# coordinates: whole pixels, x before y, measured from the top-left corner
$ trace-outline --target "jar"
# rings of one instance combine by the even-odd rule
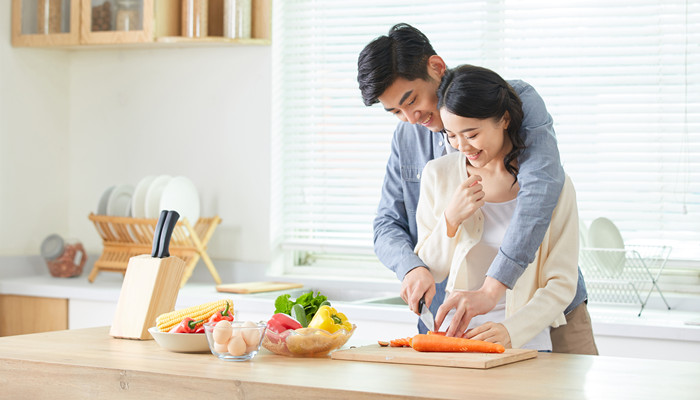
[[[182,0],[182,36],[187,37],[205,37],[208,33],[208,0]]]
[[[52,276],[64,278],[72,277],[80,275],[87,260],[87,256],[82,244],[76,240],[65,240],[60,236],[56,234],[52,234],[45,238],[41,245],[41,255],[45,260]]]
[[[142,26],[140,12],[141,6],[139,1],[129,0],[121,0],[117,2],[117,8],[115,22],[117,31],[137,31],[142,30]]]
[[[251,0],[224,0],[224,37],[240,39],[251,38]]]
[[[46,34],[61,33],[62,5],[62,0],[38,0],[37,4],[38,32],[40,34]]]

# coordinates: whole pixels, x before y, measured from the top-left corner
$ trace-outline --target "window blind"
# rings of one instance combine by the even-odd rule
[[[576,185],[580,217],[585,223],[602,216],[614,220],[626,241],[673,245],[672,257],[700,261],[700,2],[687,0],[577,1],[554,3],[547,1],[443,1],[438,4],[414,1],[273,1],[272,223],[273,245],[285,263],[300,264],[319,259],[352,262],[353,257],[365,257],[369,268],[383,268],[372,256],[372,229],[396,119],[377,105],[368,109],[362,102],[356,80],[357,56],[364,46],[398,22],[408,22],[424,32],[450,67],[466,63],[489,67],[507,79],[522,79],[533,85],[543,98],[555,122],[562,163]]]

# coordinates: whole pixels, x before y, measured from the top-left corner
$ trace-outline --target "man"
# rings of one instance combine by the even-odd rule
[[[400,121],[395,131],[377,216],[374,222],[374,243],[377,256],[402,282],[401,296],[417,315],[421,297],[436,316],[436,326],[440,325],[451,308],[456,310],[447,333],[451,336],[463,335],[472,317],[484,314],[492,309],[508,288],[512,287],[534,257],[547,229],[564,182],[564,173],[561,166],[552,121],[541,98],[532,87],[521,81],[509,81],[523,101],[524,120],[520,132],[527,147],[518,158],[520,191],[515,212],[498,253],[481,288],[470,292],[459,302],[444,298],[445,282],[435,283],[429,269],[413,251],[417,241],[416,210],[419,195],[421,172],[428,161],[455,150],[447,143],[437,106],[437,89],[446,69],[445,63],[435,52],[426,36],[410,25],[398,24],[391,28],[388,35],[373,40],[361,52],[358,59],[358,83],[366,106],[380,102],[386,111],[396,115]],[[553,352],[585,354],[597,354],[586,304],[587,294],[580,270],[576,294],[566,310],[567,324],[551,330]],[[419,330],[424,333],[426,328],[419,322]]]

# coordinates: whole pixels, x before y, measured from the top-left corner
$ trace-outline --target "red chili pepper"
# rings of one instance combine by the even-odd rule
[[[234,321],[234,316],[231,310],[230,309],[230,305],[228,301],[226,301],[226,304],[225,309],[219,311],[215,313],[210,317],[209,322],[214,323],[215,323],[222,320]]]
[[[202,324],[205,320],[196,321],[190,317],[185,317],[181,322],[181,323],[172,328],[169,332],[172,333],[196,333],[197,325]]]

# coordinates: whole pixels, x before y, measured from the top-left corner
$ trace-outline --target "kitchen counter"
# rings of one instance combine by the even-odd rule
[[[638,306],[615,306],[588,304],[600,354],[605,355],[658,359],[694,361],[700,359],[700,314],[700,298],[680,297],[666,294],[673,310],[666,310],[653,304],[638,318]],[[0,260],[0,267],[4,267],[0,276],[0,294],[31,296],[69,299],[69,328],[74,329],[111,325],[123,279],[120,273],[101,273],[93,283],[87,281],[87,269],[82,276],[73,278],[52,278],[41,260],[18,258]],[[415,334],[416,317],[406,306],[367,302],[362,302],[363,297],[398,295],[398,281],[383,286],[373,282],[331,282],[298,277],[292,279],[327,294],[359,328],[350,340],[349,345],[361,345],[376,342],[375,332],[382,332],[385,337],[403,337]],[[273,301],[279,292],[243,295],[218,293],[206,269],[202,267],[180,291],[176,303],[178,309],[222,298],[232,298],[241,318],[251,320],[266,320],[274,310]],[[279,278],[264,275],[265,265],[245,265],[232,267],[218,266],[224,282],[240,282],[260,280],[278,280]]]
[[[582,399],[586,398],[695,399],[700,391],[700,362],[666,361],[540,353],[537,358],[485,370],[333,360],[329,358],[292,358],[276,355],[264,350],[250,362],[225,362],[208,353],[194,354],[174,353],[161,348],[153,341],[115,339],[109,336],[107,326],[0,338],[0,385],[3,398],[140,399],[187,398],[215,398],[260,399],[283,398],[325,399],[401,398],[480,399]]]

